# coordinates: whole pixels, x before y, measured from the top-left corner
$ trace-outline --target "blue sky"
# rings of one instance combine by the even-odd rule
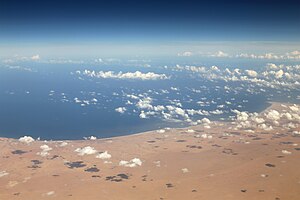
[[[21,48],[34,49],[54,46],[59,47],[98,44],[118,48],[118,46],[140,46],[179,45],[189,45],[193,46],[198,43],[232,41],[237,43],[243,41],[268,41],[296,43],[300,41],[300,3],[296,1],[259,1],[233,0],[223,1],[219,0],[202,2],[198,1],[135,1],[101,1],[58,0],[46,1],[31,0],[25,1],[5,0],[0,2],[0,41],[2,48]]]

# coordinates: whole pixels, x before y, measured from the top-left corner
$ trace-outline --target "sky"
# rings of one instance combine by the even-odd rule
[[[208,42],[218,42],[231,41],[236,43],[243,42],[255,42],[259,41],[268,42],[286,42],[293,44],[300,41],[300,2],[295,1],[239,0],[231,0],[223,1],[219,0],[209,1],[178,1],[174,0],[156,1],[119,0],[105,1],[101,0],[95,1],[87,0],[83,1],[75,0],[53,0],[49,1],[31,0],[24,1],[10,0],[1,0],[0,5],[0,42],[1,46],[0,53],[4,53],[4,49],[13,51],[9,53],[17,52],[19,48],[26,48],[34,53],[34,49],[41,49],[46,47],[62,47],[79,46],[98,45],[112,47],[111,51],[121,46],[123,51],[133,46],[138,46],[134,51],[139,51],[143,46],[147,46],[150,51],[154,51],[149,46],[167,45],[184,46]]]

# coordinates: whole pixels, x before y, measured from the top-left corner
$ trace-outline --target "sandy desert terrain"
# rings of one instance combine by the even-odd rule
[[[71,199],[78,200],[87,199],[91,200],[96,199],[106,200],[122,199],[167,200],[186,199],[239,200],[243,199],[284,200],[300,200],[300,149],[299,118],[300,110],[298,105],[274,103],[263,112],[256,114],[237,112],[237,120],[230,122],[212,122],[204,119],[200,125],[179,129],[165,129],[121,137],[103,139],[72,141],[33,141],[29,138],[14,139],[0,138],[0,200],[6,200],[21,199],[25,200],[54,199]]]

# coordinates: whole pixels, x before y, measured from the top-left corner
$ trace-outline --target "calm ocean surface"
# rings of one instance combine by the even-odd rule
[[[18,138],[25,135],[29,135],[35,138],[48,139],[80,139],[84,137],[93,135],[101,138],[125,135],[167,127],[177,127],[186,126],[204,117],[214,120],[227,120],[234,115],[231,111],[235,109],[253,112],[258,112],[268,107],[268,101],[299,102],[299,89],[273,88],[243,81],[230,81],[220,78],[209,77],[207,74],[212,72],[197,72],[181,67],[190,66],[204,66],[208,69],[217,65],[219,70],[223,71],[227,68],[231,70],[238,68],[242,70],[249,69],[259,70],[271,61],[259,61],[232,59],[215,59],[185,61],[177,58],[153,58],[136,60],[123,58],[119,59],[98,62],[90,61],[75,62],[71,61],[66,62],[49,60],[36,62],[28,61],[22,61],[15,63],[0,63],[0,137]],[[156,74],[164,74],[167,78],[163,79],[143,80],[132,78],[125,79],[116,77],[94,77],[84,74],[84,70],[99,72],[114,71],[117,75],[121,70],[123,73],[140,71],[143,73],[152,72]],[[194,115],[192,110],[202,111]]]

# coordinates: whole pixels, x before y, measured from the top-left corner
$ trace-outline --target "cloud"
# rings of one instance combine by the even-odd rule
[[[128,110],[124,107],[119,107],[115,109],[115,111],[121,113],[122,114],[126,112],[124,111]]]
[[[51,148],[47,145],[43,145],[39,147],[42,149],[42,152],[38,152],[37,155],[42,155],[40,156],[44,157],[49,155],[49,151],[50,151],[53,149]]]
[[[164,74],[157,74],[153,72],[151,72],[143,73],[139,71],[133,72],[129,72],[125,73],[121,72],[116,73],[112,71],[106,71],[108,72],[101,71],[97,72],[88,70],[84,70],[82,73],[84,75],[91,77],[101,78],[108,79],[106,78],[119,79],[128,79],[147,80],[160,80],[169,79],[169,77]],[[80,70],[75,73],[80,74],[81,74]]]
[[[136,105],[137,108],[142,109],[151,109],[152,111],[153,107],[151,104],[152,102],[153,101],[151,97],[146,97],[142,99],[139,99],[139,100]]]
[[[96,158],[105,159],[110,159],[112,157],[111,154],[110,154],[106,151],[102,153],[99,153],[96,157]]]
[[[62,143],[58,146],[63,147],[64,147],[68,145],[68,143],[66,142],[60,142]]]
[[[142,119],[146,119],[147,117],[146,113],[142,110],[140,114],[139,115],[140,118]]]
[[[276,110],[271,110],[267,113],[266,114],[267,119],[274,121],[276,121],[280,119],[280,113]]]
[[[138,158],[134,158],[129,161],[122,160],[119,162],[119,166],[132,167],[130,168],[140,166],[142,165],[142,161]]]
[[[86,140],[97,140],[97,137],[95,136],[91,136],[87,137],[82,137]]]
[[[24,137],[20,137],[19,140],[20,142],[28,144],[35,141],[32,137],[28,136],[22,136]]]
[[[226,53],[222,51],[218,51],[214,54],[210,55],[212,57],[221,57],[219,58],[224,57],[229,57],[229,54]]]
[[[258,73],[256,71],[252,70],[246,70],[246,74],[247,72],[248,76],[253,77],[257,77]]]
[[[51,192],[47,192],[46,195],[49,196],[54,195],[56,193],[53,191],[49,191]]]
[[[93,147],[87,146],[83,148],[78,148],[74,151],[78,153],[78,155],[84,156],[82,155],[88,155],[95,154],[97,152]]]
[[[40,60],[40,56],[37,54],[38,55],[34,55],[30,57],[31,59],[31,60],[35,61]]]
[[[295,60],[300,59],[300,51],[296,50],[294,51],[283,54],[268,53],[262,54],[252,54],[244,53],[238,54],[234,57],[241,58],[256,59],[260,59],[277,60],[289,60],[287,59]]]
[[[186,52],[179,53],[176,55],[183,57],[189,57],[193,55],[193,53],[189,51],[184,51]]]
[[[282,78],[283,74],[284,74],[283,70],[280,70],[276,72],[275,75],[275,76],[277,79]]]
[[[188,173],[190,171],[186,168],[182,168],[184,169],[181,169],[183,173]]]
[[[9,173],[5,171],[0,171],[0,177],[6,176],[10,174]]]

